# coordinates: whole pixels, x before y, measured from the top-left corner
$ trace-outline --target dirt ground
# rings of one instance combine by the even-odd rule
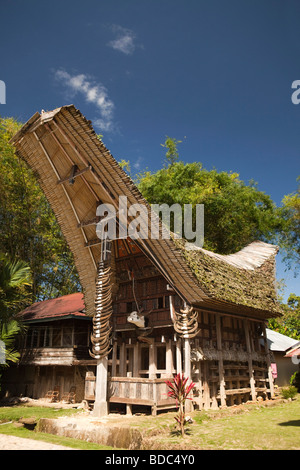
[[[31,439],[23,438],[2,434],[0,434],[0,450],[78,450],[72,448],[44,442]]]

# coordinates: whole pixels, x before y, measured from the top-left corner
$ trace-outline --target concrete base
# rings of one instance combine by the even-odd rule
[[[110,422],[108,417],[100,421],[91,418],[69,417],[61,417],[56,419],[40,418],[38,425],[38,431],[72,438],[79,439],[104,445],[119,449],[140,450],[143,448],[143,437],[141,432],[125,424],[117,424]]]

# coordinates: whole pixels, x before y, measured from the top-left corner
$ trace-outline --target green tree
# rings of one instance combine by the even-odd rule
[[[300,261],[300,175],[297,179],[298,183],[298,187],[296,191],[284,197],[282,202],[283,204],[281,211],[282,211],[282,216],[285,221],[285,225],[281,234],[280,243],[286,253],[285,260],[289,268],[294,267],[295,269],[295,273],[299,273]]]
[[[204,247],[212,251],[225,254],[236,252],[256,239],[267,241],[273,241],[276,235],[281,229],[282,219],[274,203],[268,195],[258,189],[256,184],[252,182],[247,186],[240,178],[237,173],[218,172],[214,169],[210,171],[203,168],[201,163],[197,162],[191,163],[185,163],[177,159],[177,145],[180,141],[168,137],[164,145],[168,150],[165,158],[170,161],[168,152],[171,152],[171,163],[156,172],[145,171],[137,175],[138,180],[137,184],[141,192],[150,204],[166,204],[171,205],[175,203],[184,204],[204,204]],[[174,143],[171,147],[170,140]]]
[[[16,336],[25,329],[20,321],[16,320],[15,315],[20,309],[26,305],[30,296],[31,278],[30,268],[24,262],[19,260],[15,261],[11,261],[6,254],[0,254],[0,378],[1,376],[1,369],[8,366],[8,362],[17,362],[20,356],[19,352],[15,348],[15,344]]]
[[[3,325],[12,319],[13,315],[19,312],[21,308],[27,304],[31,294],[29,289],[32,285],[30,268],[26,264],[25,262],[19,260],[15,261],[11,261],[7,255],[0,253],[0,321]]]
[[[35,175],[21,159],[15,154],[14,149],[9,143],[10,139],[21,126],[13,118],[7,119],[0,119],[0,220],[1,228],[0,251],[8,254],[11,259],[22,260],[27,263],[32,273],[32,295],[31,302],[74,292],[80,289],[77,272],[74,267],[73,257],[63,237],[52,210],[37,182]]]
[[[275,319],[270,319],[268,323],[268,327],[273,330],[290,337],[294,339],[300,340],[300,296],[297,296],[293,293],[291,293],[288,299],[286,304],[282,304],[283,310],[284,311],[283,316]]]
[[[23,331],[22,327],[18,321],[11,320],[6,323],[0,323],[0,358],[4,358],[4,362],[0,361],[0,372],[2,368],[7,367],[9,362],[15,363],[19,361],[20,356],[20,352],[15,349],[15,341],[18,334]]]
[[[179,160],[178,144],[183,142],[174,138],[169,138],[171,137],[167,136],[164,144],[161,144],[161,146],[167,149],[166,156],[166,160],[168,164],[172,165]]]

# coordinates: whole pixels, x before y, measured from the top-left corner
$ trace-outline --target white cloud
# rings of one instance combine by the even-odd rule
[[[141,164],[143,160],[143,158],[142,157],[138,157],[138,159],[136,161],[133,165],[133,166],[135,169],[136,170],[140,170],[141,168]]]
[[[57,70],[55,73],[55,78],[63,83],[71,94],[81,93],[85,97],[86,101],[95,105],[100,114],[100,117],[94,120],[94,124],[102,131],[112,131],[114,128],[113,120],[114,108],[114,104],[108,95],[107,89],[100,83],[95,83],[87,74],[81,74],[72,76],[67,72],[63,70]]]
[[[135,42],[134,43],[136,37],[134,32],[132,30],[124,28],[118,25],[112,25],[111,30],[115,33],[117,37],[113,40],[108,43],[108,45],[114,49],[119,51],[127,55],[132,54],[134,51],[136,47]]]

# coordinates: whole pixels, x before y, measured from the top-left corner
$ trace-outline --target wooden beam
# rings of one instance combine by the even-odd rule
[[[73,184],[76,177],[80,176],[81,175],[90,170],[92,170],[92,166],[90,165],[87,167],[81,170],[78,169],[77,165],[73,165],[68,176],[62,179],[58,180],[57,184],[61,184],[67,182],[68,182],[71,184]]]
[[[89,219],[86,220],[78,223],[78,227],[83,227],[87,226],[96,225],[100,220],[100,216],[96,216],[96,217]]]
[[[86,248],[90,248],[90,247],[98,245],[102,243],[102,240],[99,238],[95,239],[93,239],[88,241],[88,239],[84,245]]]

